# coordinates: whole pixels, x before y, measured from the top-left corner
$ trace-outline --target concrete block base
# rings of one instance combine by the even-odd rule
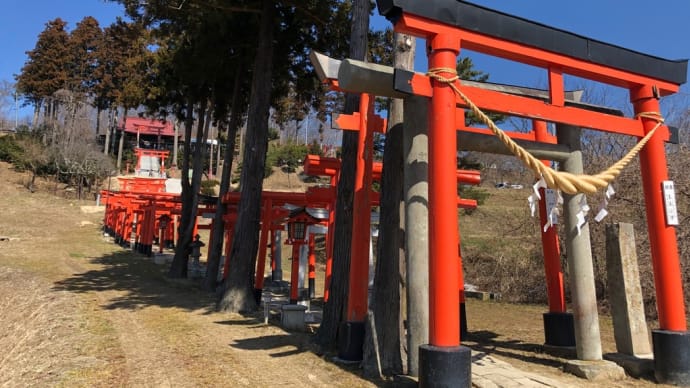
[[[288,304],[289,305],[283,305],[281,309],[281,327],[287,330],[298,331],[303,331],[306,329],[305,318],[305,314],[306,308],[305,306]]]
[[[564,371],[573,375],[590,380],[605,379],[613,380],[625,378],[625,370],[613,362],[602,360],[593,361],[575,360],[569,360],[564,367]]]
[[[635,378],[639,378],[645,376],[652,376],[654,369],[654,360],[652,354],[641,356],[636,356],[619,353],[609,353],[604,355],[604,359],[614,362],[623,368],[627,374]]]
[[[471,352],[469,348],[463,346],[451,347],[438,347],[426,344],[419,347],[419,387],[472,387],[471,374]]]
[[[690,386],[690,331],[679,332],[662,330],[652,330],[652,336],[654,359],[654,365],[655,375],[657,382],[661,383],[685,386]]]
[[[575,345],[574,322],[573,313],[561,313],[549,312],[543,314],[543,320],[546,345],[562,347],[574,347]]]

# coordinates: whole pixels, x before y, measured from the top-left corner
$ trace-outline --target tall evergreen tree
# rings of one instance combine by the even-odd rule
[[[70,63],[70,72],[68,82],[68,88],[81,98],[90,102],[97,110],[96,134],[100,133],[100,111],[95,96],[97,80],[97,75],[96,71],[101,60],[99,50],[103,45],[104,33],[95,17],[87,16],[79,22],[74,30],[70,33],[69,44],[69,50],[71,58]]]
[[[74,30],[70,32],[68,48],[70,57],[68,65],[69,71],[67,83],[67,88],[72,91],[82,94],[89,94],[93,91],[95,84],[95,78],[94,74],[99,62],[98,53],[98,48],[102,46],[103,32],[100,27],[98,22],[94,17],[88,16],[79,22]]]
[[[35,48],[27,53],[28,58],[20,73],[16,78],[18,91],[25,101],[25,103],[33,106],[36,113],[44,106],[47,118],[52,119],[56,111],[52,98],[55,92],[66,86],[68,80],[70,56],[68,50],[69,35],[66,29],[66,22],[59,18],[46,23],[46,28],[39,34]]]

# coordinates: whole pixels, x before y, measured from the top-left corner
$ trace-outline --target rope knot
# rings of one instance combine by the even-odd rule
[[[428,76],[442,83],[452,84],[459,79],[457,72],[457,70],[453,68],[440,67],[438,68],[433,68],[428,70],[427,75]],[[446,77],[441,74],[446,73],[453,75],[450,77]]]

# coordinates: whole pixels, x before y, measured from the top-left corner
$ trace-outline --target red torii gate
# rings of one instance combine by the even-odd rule
[[[395,30],[426,39],[429,50],[429,68],[435,72],[435,77],[399,72],[395,82],[399,90],[431,98],[429,142],[429,187],[430,235],[435,236],[429,255],[430,308],[429,343],[420,348],[420,386],[450,384],[470,386],[470,351],[459,343],[457,291],[458,276],[457,245],[458,241],[457,214],[451,211],[455,190],[451,183],[455,166],[457,105],[467,105],[442,78],[452,79],[460,47],[547,69],[550,99],[548,103],[463,85],[457,80],[452,82],[481,109],[633,136],[641,138],[657,127],[660,96],[675,93],[686,80],[687,61],[673,62],[631,51],[464,2],[453,0],[418,1],[410,0],[377,0],[379,11],[393,22]],[[663,141],[668,137],[668,128],[661,126],[640,153],[640,158],[657,297],[660,329],[653,331],[656,377],[661,382],[690,384],[690,366],[684,360],[690,359],[690,337],[687,330],[675,228],[666,221],[661,184],[668,179]],[[565,73],[629,89],[636,117],[632,119],[613,116],[565,105],[563,77]]]
[[[328,233],[326,241],[326,259],[324,297],[324,302],[328,301],[332,270],[333,234],[334,230],[335,210],[335,194],[339,176],[341,165],[340,159],[315,155],[307,155],[304,162],[304,174],[314,176],[327,176],[330,178],[329,187],[333,194],[332,201],[327,208],[329,212]],[[472,184],[475,185],[480,183],[480,176],[479,171],[465,170],[457,170],[457,177],[458,183]],[[382,170],[382,162],[373,162],[372,169],[372,181],[380,181]],[[458,198],[458,207],[463,208],[474,208],[478,205],[475,200]],[[374,203],[379,199],[375,197]]]

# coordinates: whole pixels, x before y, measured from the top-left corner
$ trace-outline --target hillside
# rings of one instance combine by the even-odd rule
[[[100,231],[101,213],[82,212],[82,205],[93,205],[93,201],[76,201],[41,192],[29,194],[21,183],[27,176],[10,171],[8,164],[0,163],[0,215],[0,304],[3,308],[0,323],[4,329],[0,339],[0,349],[6,350],[0,358],[0,386],[232,386],[265,387],[278,385],[324,387],[415,386],[408,380],[383,381],[364,377],[356,365],[347,366],[333,362],[331,353],[325,353],[310,344],[310,333],[290,333],[281,329],[276,314],[264,325],[263,311],[245,315],[216,313],[214,296],[201,292],[190,282],[170,281],[164,276],[165,267],[155,265],[151,259],[121,248],[104,239]],[[567,358],[547,353],[542,345],[541,314],[546,308],[542,305],[524,305],[468,300],[467,309],[470,334],[463,342],[484,357],[494,357],[520,370],[530,371],[557,382],[557,386],[652,386],[649,381],[628,378],[620,381],[588,382],[563,373],[561,369]],[[464,239],[469,241],[466,249],[490,244],[492,234],[480,227],[499,215],[492,209],[502,206],[519,215],[524,191],[492,191],[492,195],[484,209],[462,218]],[[610,319],[602,316],[602,333],[605,353],[614,350]],[[503,220],[490,225],[496,229],[499,222],[507,225],[499,232],[506,235],[515,226]],[[288,278],[289,260],[284,260],[284,276]],[[317,287],[317,299],[322,289]]]

